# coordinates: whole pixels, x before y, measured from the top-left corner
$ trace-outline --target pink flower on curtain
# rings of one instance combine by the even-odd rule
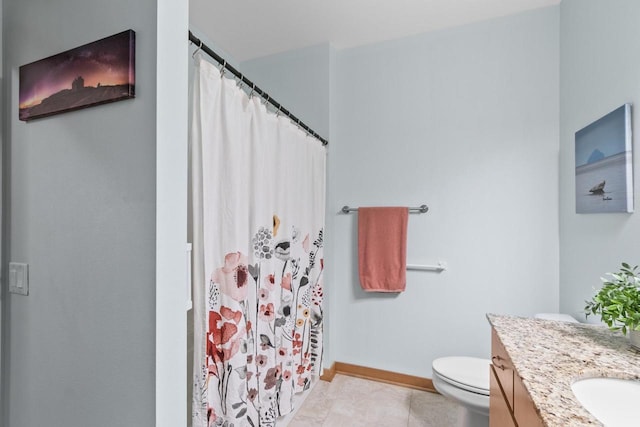
[[[260,354],[256,356],[256,362],[257,366],[262,367],[266,366],[266,365],[268,361],[268,357],[265,355]]]
[[[225,257],[225,263],[224,267],[216,269],[211,280],[221,285],[221,292],[229,296],[237,301],[242,301],[246,299],[249,274],[247,266],[247,258],[239,251],[234,253],[228,253]]]
[[[291,283],[292,277],[291,273],[287,273],[282,277],[281,286],[282,288],[287,290],[291,291]]]
[[[281,373],[281,369],[280,364],[276,366],[268,369],[264,379],[265,387],[267,390],[275,387],[276,386]]]
[[[259,299],[263,300],[267,300],[269,297],[269,290],[265,288],[260,288],[259,292],[258,293]]]
[[[215,411],[212,407],[209,406],[207,409],[207,413],[208,425],[213,425],[213,422],[216,421],[217,417]]]
[[[221,306],[220,313],[225,319],[230,320],[234,320],[235,324],[239,324],[242,318],[242,312],[239,310],[235,311],[225,306]]]
[[[274,305],[273,303],[269,303],[265,305],[264,304],[260,306],[259,311],[259,316],[260,320],[264,321],[269,322],[273,321],[275,318]]]
[[[302,246],[305,252],[306,253],[308,254],[310,250],[310,240],[309,235],[308,233],[303,241]]]
[[[274,289],[275,281],[275,275],[273,274],[269,274],[267,277],[265,282],[269,290],[273,290]]]

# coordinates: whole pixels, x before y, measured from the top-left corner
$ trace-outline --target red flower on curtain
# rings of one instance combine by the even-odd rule
[[[293,355],[295,355],[301,353],[301,349],[303,344],[300,333],[295,333],[294,338],[292,341],[293,347]]]
[[[233,357],[239,350],[241,341],[245,328],[239,326],[243,318],[241,310],[235,311],[222,305],[220,312],[212,311],[209,312],[209,330],[207,333],[207,355],[211,358],[213,363],[209,363],[209,372],[217,376],[217,364],[226,362]]]

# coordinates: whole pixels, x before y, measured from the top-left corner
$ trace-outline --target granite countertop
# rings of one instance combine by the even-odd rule
[[[632,348],[627,337],[619,333],[615,333],[603,326],[491,314],[487,314],[487,318],[496,331],[512,360],[513,364],[529,393],[544,424],[549,427],[601,425],[575,398],[570,385],[578,379],[594,377],[605,377],[627,379],[640,379],[640,352]]]

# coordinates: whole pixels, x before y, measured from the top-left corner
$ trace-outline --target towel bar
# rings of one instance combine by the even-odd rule
[[[446,262],[442,261],[438,261],[437,265],[425,265],[411,264],[407,264],[406,268],[407,270],[424,271],[430,271],[441,272],[446,270],[447,266]]]
[[[425,213],[429,210],[428,206],[423,204],[424,205],[422,205],[418,207],[410,207],[409,210],[410,213]],[[345,214],[352,212],[357,212],[359,208],[352,208],[347,205],[346,205],[342,207],[341,212]]]

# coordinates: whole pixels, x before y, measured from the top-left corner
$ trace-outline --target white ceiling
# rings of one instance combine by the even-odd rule
[[[562,0],[323,0],[190,0],[190,25],[238,61],[242,61],[288,50],[329,42],[337,49],[352,47],[465,24],[557,4]]]

